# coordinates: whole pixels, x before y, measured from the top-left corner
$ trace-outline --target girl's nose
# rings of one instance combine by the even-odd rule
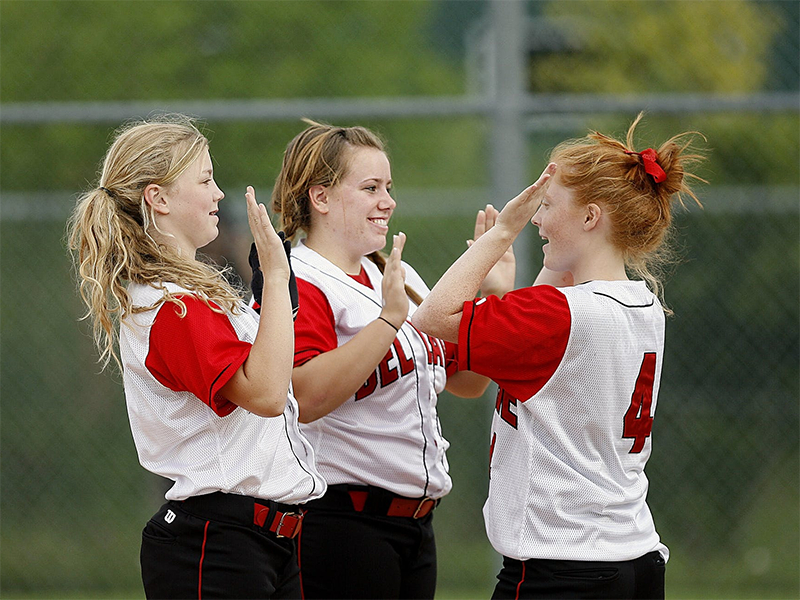
[[[397,204],[395,200],[387,190],[383,199],[382,208],[389,208],[393,210]]]

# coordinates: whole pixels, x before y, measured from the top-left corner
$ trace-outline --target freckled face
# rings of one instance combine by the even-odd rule
[[[388,230],[388,223],[396,204],[390,193],[392,184],[390,163],[385,153],[377,149],[361,147],[353,150],[348,162],[349,166],[345,176],[335,185],[328,189],[330,207],[328,225],[342,244],[342,248],[350,256],[357,259],[385,247]]]
[[[164,191],[169,208],[169,213],[163,223],[158,223],[161,229],[173,235],[178,246],[190,256],[194,256],[197,250],[213,241],[220,234],[217,227],[219,220],[217,214],[219,201],[225,196],[213,179],[213,167],[208,148]]]
[[[585,212],[574,200],[574,191],[560,184],[560,179],[558,175],[550,180],[541,203],[531,222],[538,227],[540,235],[546,242],[543,247],[544,257],[544,266],[553,271],[573,271],[579,259],[580,242],[583,238],[585,233],[583,228]]]

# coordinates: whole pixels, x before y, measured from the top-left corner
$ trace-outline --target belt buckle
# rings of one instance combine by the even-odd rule
[[[413,519],[417,519],[421,517],[418,516],[423,509],[427,502],[435,502],[435,500],[429,497],[424,497],[420,502],[412,516]]]
[[[282,513],[280,520],[275,530],[275,534],[277,538],[293,537],[296,532],[302,521],[302,513],[288,513]],[[297,518],[298,520],[291,532],[291,535],[287,536],[280,533],[284,524],[284,521],[287,516],[291,516]]]

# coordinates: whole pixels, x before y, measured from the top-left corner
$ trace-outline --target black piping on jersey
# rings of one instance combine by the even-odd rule
[[[635,305],[629,305],[624,303],[610,295],[600,292],[594,291],[593,293],[597,295],[606,297],[614,301],[627,308],[648,308],[654,306],[654,300],[651,300],[649,304]]]
[[[212,407],[213,398],[212,394],[215,385],[218,380],[224,375],[226,371],[230,368],[231,364],[229,363],[217,376],[214,380],[209,390],[208,405],[210,407]]]
[[[291,435],[289,433],[289,425],[284,411],[283,417],[284,419],[284,428],[286,437],[293,455],[295,458],[299,467],[310,476],[312,483],[312,488],[309,494],[313,494],[316,488],[316,477],[306,469],[303,463],[297,455],[293,446]],[[309,455],[308,449],[306,449],[306,455]]]
[[[466,346],[467,365],[465,370],[471,370],[471,329],[474,317],[475,312],[475,308],[474,303],[471,312],[467,332],[467,348]]]
[[[307,470],[297,455],[293,446],[291,437],[288,430],[288,424],[285,413],[283,415],[285,432],[291,451],[297,462],[299,467],[311,477],[312,483],[312,488],[310,493],[314,492],[316,488],[316,479],[314,475]],[[214,389],[214,385],[219,379],[228,369],[232,365],[228,364],[214,380],[211,387],[211,391]],[[211,402],[212,398],[209,392],[209,407],[212,406]],[[308,452],[306,452],[307,456]]]
[[[415,376],[415,385],[418,411],[420,416],[420,428],[423,440],[423,447],[422,458],[425,475],[425,483],[423,496],[427,496],[427,492],[429,483],[429,471],[427,465],[427,438],[424,433],[424,417],[420,401],[420,391],[419,376],[416,365],[419,365],[414,350],[407,333],[403,332],[412,354],[415,366],[414,372]],[[346,280],[340,279],[295,255],[292,255],[291,260],[296,260],[301,263],[318,272],[334,281],[344,285],[381,307],[381,305],[373,298]],[[421,339],[423,345],[426,345],[425,339]],[[402,330],[402,325],[398,331],[398,335]]]
[[[425,475],[425,484],[422,496],[427,497],[428,493],[429,479],[429,471],[427,465],[427,437],[424,432],[424,417],[420,399],[420,388],[418,368],[416,365],[420,364],[417,360],[414,350],[407,333],[403,330],[403,335],[408,343],[415,365],[414,373],[415,377],[416,401],[420,418],[420,430],[423,441],[422,456]],[[422,344],[426,345],[425,340],[421,338]],[[398,329],[398,334],[401,332]]]

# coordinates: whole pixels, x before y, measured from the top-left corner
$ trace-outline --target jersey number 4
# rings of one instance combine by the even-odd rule
[[[632,396],[631,403],[624,417],[623,438],[631,438],[635,440],[629,453],[640,453],[643,449],[647,438],[651,435],[653,420],[651,412],[656,365],[656,353],[645,353]]]

